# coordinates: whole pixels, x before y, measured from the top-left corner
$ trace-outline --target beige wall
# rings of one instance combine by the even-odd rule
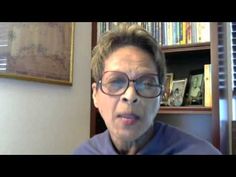
[[[72,154],[75,147],[88,138],[89,138],[90,116],[90,72],[89,68],[91,52],[91,23],[76,23],[75,34],[74,77],[73,86],[65,86],[12,79],[0,78],[0,154]]]

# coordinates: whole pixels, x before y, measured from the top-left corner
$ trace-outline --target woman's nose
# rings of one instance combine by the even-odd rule
[[[137,103],[139,98],[136,92],[134,85],[135,84],[130,82],[129,86],[125,92],[121,97],[121,98],[123,102],[128,102],[126,103],[132,104]]]

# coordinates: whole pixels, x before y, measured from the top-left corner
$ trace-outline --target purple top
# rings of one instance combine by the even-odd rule
[[[137,154],[140,155],[219,155],[222,153],[208,142],[186,133],[182,131],[177,128],[171,126],[160,122],[156,122],[154,126],[155,135],[153,137]],[[113,146],[108,129],[104,132],[96,135],[87,141],[78,148],[73,152],[77,155],[119,155]]]

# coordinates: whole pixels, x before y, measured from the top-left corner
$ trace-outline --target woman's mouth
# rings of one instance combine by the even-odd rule
[[[137,115],[132,113],[120,113],[122,114],[118,114],[118,116],[116,117],[121,118],[123,124],[128,125],[133,125],[141,118]]]

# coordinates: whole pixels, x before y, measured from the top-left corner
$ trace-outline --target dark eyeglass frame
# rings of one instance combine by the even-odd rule
[[[98,81],[98,85],[102,92],[107,95],[112,96],[119,96],[125,93],[128,88],[129,88],[130,84],[130,82],[133,82],[134,83],[134,87],[137,95],[138,95],[145,98],[155,98],[161,95],[163,91],[163,85],[157,84],[157,87],[159,87],[160,91],[157,95],[148,97],[147,96],[143,96],[143,95],[139,93],[138,89],[136,87],[136,80],[137,80],[144,76],[157,76],[157,77],[159,81],[158,74],[156,74],[150,73],[141,75],[137,78],[133,80],[129,79],[128,75],[126,73],[118,71],[105,71],[102,76],[102,78]],[[103,90],[102,83],[102,79],[105,74],[109,72],[118,73],[119,73],[123,75],[127,78],[128,82],[126,89],[124,89],[124,91],[119,94],[113,94],[107,93]]]

